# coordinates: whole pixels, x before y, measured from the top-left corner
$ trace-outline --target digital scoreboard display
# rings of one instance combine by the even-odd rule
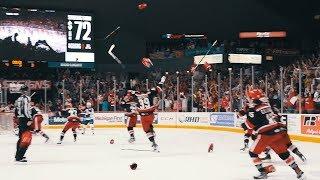
[[[73,63],[93,63],[95,59],[93,43],[92,14],[88,13],[69,12],[50,10],[29,9],[11,8],[2,7],[0,10],[0,61],[10,61],[17,59],[24,61],[34,61],[57,62],[64,63],[68,62]]]

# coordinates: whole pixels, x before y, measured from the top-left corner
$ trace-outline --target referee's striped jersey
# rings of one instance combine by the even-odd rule
[[[15,102],[15,113],[16,117],[21,118],[26,118],[30,119],[32,118],[30,104],[31,99],[30,97],[25,95],[21,95]]]

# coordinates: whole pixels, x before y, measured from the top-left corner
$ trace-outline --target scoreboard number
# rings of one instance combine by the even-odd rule
[[[91,22],[87,21],[68,21],[68,40],[78,40],[91,41],[91,37],[89,37],[91,33],[92,28],[91,27]],[[73,28],[74,30],[76,28],[76,34],[74,38],[73,36]],[[75,25],[76,27],[74,27]],[[84,34],[82,33],[84,32]],[[83,34],[83,37],[82,35]]]

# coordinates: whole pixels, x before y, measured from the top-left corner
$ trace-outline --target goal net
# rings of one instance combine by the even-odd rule
[[[13,117],[13,113],[0,113],[0,134],[4,134],[11,131],[11,133],[14,129]]]

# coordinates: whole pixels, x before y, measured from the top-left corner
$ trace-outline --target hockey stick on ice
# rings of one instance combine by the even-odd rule
[[[123,148],[120,150],[134,151],[147,152],[155,152],[153,150],[141,149],[127,148]]]
[[[207,55],[208,55],[212,48],[213,47],[216,45],[217,41],[218,40],[216,40],[209,49],[206,53],[201,59],[199,62],[199,64],[198,62],[194,69],[194,72],[196,70],[199,65]]]

